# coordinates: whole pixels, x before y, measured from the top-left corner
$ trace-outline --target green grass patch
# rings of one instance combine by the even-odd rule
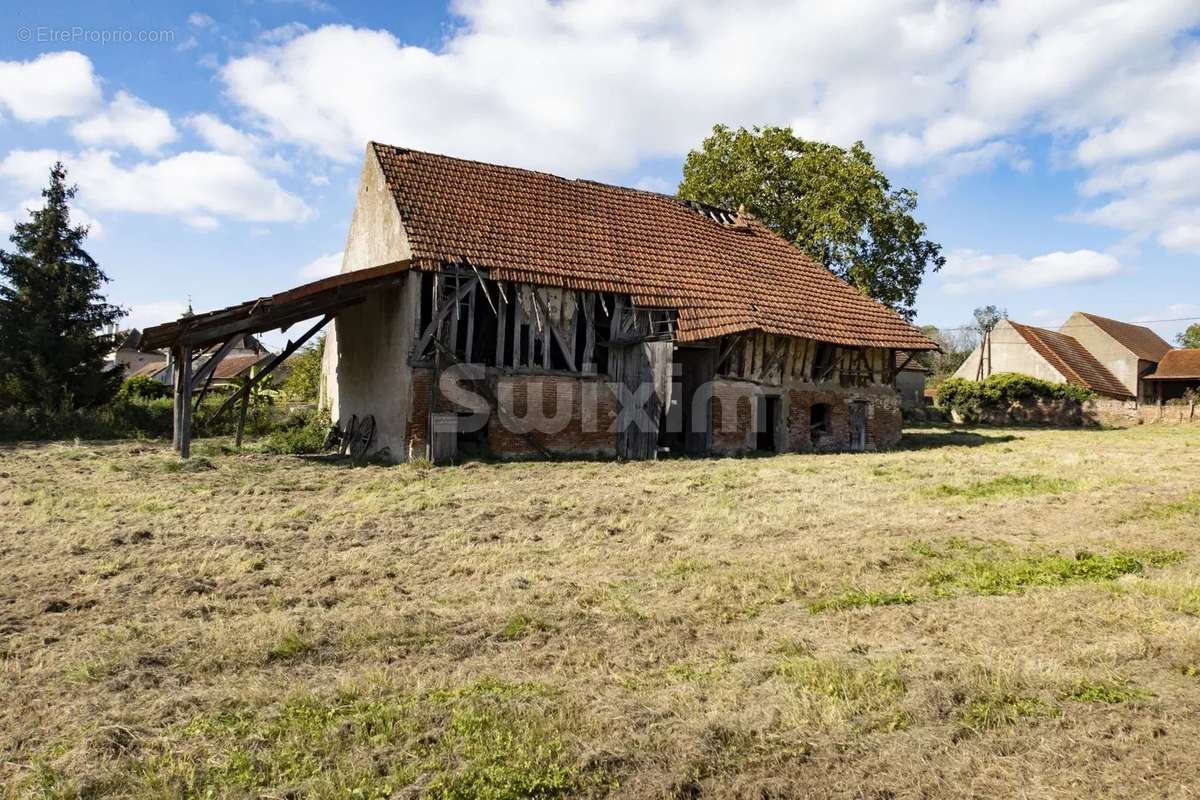
[[[554,694],[541,686],[487,681],[443,690],[364,697],[348,694],[326,697],[302,695],[273,710],[234,709],[195,720],[185,730],[195,747],[145,765],[146,780],[176,795],[202,797],[255,795],[279,786],[293,787],[295,796],[319,798],[389,798],[420,789],[420,796],[439,800],[549,798],[578,795],[602,784],[604,775],[578,767],[575,752],[563,738],[572,720],[558,709]]]
[[[1142,688],[1130,686],[1128,681],[1115,681],[1095,679],[1082,679],[1062,693],[1062,698],[1082,702],[1108,704],[1118,704],[1144,701],[1154,697],[1153,693]]]
[[[1145,519],[1168,520],[1175,519],[1180,517],[1200,515],[1200,492],[1194,492],[1179,500],[1153,505],[1129,515],[1126,519]]]
[[[971,500],[998,497],[1011,497],[1035,495],[1058,494],[1073,490],[1076,486],[1075,481],[1038,475],[1006,475],[984,481],[978,481],[962,485],[950,484],[941,484],[926,491],[927,496],[958,498]]]
[[[267,662],[288,661],[302,657],[315,649],[315,645],[298,632],[292,631],[282,636],[267,652]]]
[[[985,731],[1012,725],[1033,719],[1058,717],[1061,713],[1058,708],[1037,697],[1009,690],[995,690],[975,697],[967,705],[960,719],[966,727],[976,731]]]
[[[551,631],[552,627],[543,620],[521,613],[509,618],[499,633],[499,638],[510,641],[524,638],[536,632]]]
[[[837,611],[865,607],[873,607],[893,605],[910,605],[916,602],[917,598],[912,594],[906,591],[868,591],[860,589],[851,589],[839,594],[818,600],[809,605],[810,611],[815,614],[827,611]]]
[[[90,661],[77,664],[67,669],[64,676],[68,682],[76,684],[89,684],[98,682],[113,674],[113,667],[105,661]]]
[[[925,581],[938,595],[951,595],[961,590],[980,595],[999,595],[1015,593],[1031,587],[1063,585],[1077,583],[1112,581],[1124,575],[1140,573],[1148,566],[1161,567],[1181,559],[1183,554],[1171,551],[1145,551],[1116,552],[1106,555],[1081,552],[1072,557],[1055,554],[1005,558],[979,556],[950,562],[930,572]]]
[[[901,729],[909,723],[909,717],[900,705],[907,688],[898,665],[892,661],[854,660],[801,655],[783,657],[775,667],[774,674],[795,691],[803,708],[824,723],[846,723],[859,733]]]

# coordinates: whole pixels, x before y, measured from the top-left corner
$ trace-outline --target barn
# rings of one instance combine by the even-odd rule
[[[901,425],[895,374],[912,353],[937,346],[900,316],[841,281],[750,216],[658,194],[371,143],[367,149],[341,275],[402,264],[404,279],[336,318],[325,349],[322,401],[336,421],[373,416],[377,426],[373,447],[398,460],[424,456],[440,462],[479,453],[502,458],[569,456],[652,458],[656,455],[878,449],[897,444]]]
[[[901,420],[896,378],[915,354],[938,346],[896,313],[843,282],[751,216],[659,194],[372,143],[367,149],[340,275],[147,329],[140,346],[170,350],[176,384],[175,447],[187,456],[192,415],[223,359],[243,336],[316,319],[220,409],[240,402],[244,420],[251,389],[320,331],[326,330],[320,402],[344,431],[369,418],[373,433],[362,454],[398,461],[420,458],[445,463],[479,454],[495,458],[610,457],[647,460],[658,456],[884,449],[900,441]]]

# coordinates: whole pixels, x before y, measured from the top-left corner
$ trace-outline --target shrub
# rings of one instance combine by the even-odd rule
[[[1094,394],[1086,388],[1067,383],[1054,383],[1019,373],[996,373],[979,382],[958,378],[947,379],[938,387],[936,398],[937,406],[943,410],[956,412],[965,422],[977,422],[989,411],[1006,409],[1014,404],[1024,401],[1049,400],[1064,400],[1080,404],[1093,398]]]
[[[120,401],[139,400],[152,400],[172,397],[172,387],[145,376],[134,376],[124,380],[116,396],[116,400]]]
[[[321,452],[324,448],[324,443],[331,424],[330,418],[326,412],[307,411],[290,415],[279,423],[278,427],[270,433],[259,447],[263,452],[275,454],[311,454]]]

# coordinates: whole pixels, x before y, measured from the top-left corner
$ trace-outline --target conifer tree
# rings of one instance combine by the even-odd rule
[[[49,184],[42,192],[44,207],[30,211],[30,219],[17,224],[10,238],[15,250],[0,250],[0,405],[45,414],[68,413],[74,409],[97,406],[111,399],[120,385],[123,373],[104,358],[116,344],[111,328],[125,315],[121,309],[108,303],[100,290],[109,279],[82,246],[89,228],[71,224],[69,203],[78,188],[66,185],[66,170],[60,162],[51,167]]]

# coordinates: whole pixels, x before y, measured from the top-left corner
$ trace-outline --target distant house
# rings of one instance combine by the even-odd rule
[[[1188,391],[1200,392],[1200,349],[1175,349],[1169,351],[1164,355],[1153,373],[1142,377],[1152,387],[1150,391],[1155,402],[1160,402],[1183,398]]]
[[[253,368],[262,364],[271,358],[272,354],[254,335],[244,334],[236,339],[228,348],[213,371],[211,387],[215,388],[232,385],[250,373]],[[146,375],[169,386],[174,384],[174,364],[165,362]],[[213,346],[196,355],[193,361],[193,370],[198,370],[219,353],[221,346]],[[199,392],[203,387],[198,385],[192,388]]]
[[[900,395],[901,409],[919,408],[925,406],[925,391],[927,378],[930,370],[914,358],[909,358],[903,354],[897,354],[896,364],[895,385]]]
[[[1149,328],[1076,311],[1059,330],[1073,337],[1113,375],[1133,397],[1142,402],[1153,402],[1153,386],[1144,382],[1144,378],[1155,371],[1157,365],[1171,349],[1170,345]]]
[[[145,373],[153,367],[155,372],[166,365],[166,355],[159,351],[142,352],[139,348],[142,337],[141,331],[135,328],[126,331],[119,332],[118,346],[109,356],[109,360],[120,366],[126,377]]]
[[[1071,383],[1091,390],[1100,396],[1122,400],[1134,400],[1135,394],[1076,338],[1068,334],[1013,322],[1002,319],[980,346],[975,349],[956,372],[954,376],[972,380],[998,373],[1013,372],[1025,374],[1055,383]]]

